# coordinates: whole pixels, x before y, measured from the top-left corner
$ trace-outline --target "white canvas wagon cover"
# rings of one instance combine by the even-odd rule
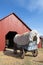
[[[17,34],[14,38],[14,42],[20,45],[23,45],[28,44],[29,40],[29,33],[27,31],[26,33],[19,35],[21,34]]]
[[[29,41],[33,41],[33,37],[36,36],[37,36],[37,45],[39,42],[39,36],[37,32],[33,30],[31,32],[27,32],[20,35],[21,34],[17,34],[14,38],[14,42],[19,45],[25,45],[29,43]]]

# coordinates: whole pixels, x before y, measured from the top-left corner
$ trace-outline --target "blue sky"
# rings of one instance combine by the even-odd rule
[[[35,29],[40,33],[38,34],[43,35],[43,0],[0,0],[0,19],[1,19],[13,12],[16,14],[17,14],[17,16],[23,20],[31,29]]]

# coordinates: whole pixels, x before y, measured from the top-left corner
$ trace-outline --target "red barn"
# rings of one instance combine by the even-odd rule
[[[14,31],[16,35],[16,33],[17,33],[21,34],[25,32],[30,32],[31,30],[21,19],[17,16],[15,16],[17,15],[13,13],[0,20],[0,51],[3,51],[5,47],[6,39],[6,37],[9,33],[11,35],[12,32],[12,35]]]
[[[13,13],[0,20],[0,51],[4,50],[5,46],[6,41],[5,43],[6,40],[6,36],[8,33],[15,32],[21,34],[28,31],[32,31],[31,30],[20,18]]]

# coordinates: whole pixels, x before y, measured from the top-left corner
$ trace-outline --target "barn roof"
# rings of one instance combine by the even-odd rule
[[[11,13],[11,14],[1,19],[0,20],[1,21],[13,14],[18,20],[20,20],[31,32],[31,29],[19,18],[15,13]]]

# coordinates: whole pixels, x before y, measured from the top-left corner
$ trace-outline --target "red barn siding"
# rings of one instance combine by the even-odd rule
[[[0,22],[0,50],[4,50],[5,44],[5,35],[10,31],[15,31],[20,34],[24,33],[25,32],[29,31],[31,30],[27,28],[17,17],[12,14],[12,15],[9,16],[4,19],[3,18]]]
[[[24,24],[14,13],[6,17],[1,20],[0,21],[0,51],[4,50],[5,46],[5,38],[6,34],[10,31],[15,31],[20,34],[27,32],[30,32],[31,30],[26,24],[25,26],[25,22]],[[40,48],[41,47],[41,43],[37,46]]]
[[[38,48],[42,48],[42,46],[41,41],[38,45]]]
[[[38,48],[42,48],[42,41],[40,37],[40,43],[38,44]]]

